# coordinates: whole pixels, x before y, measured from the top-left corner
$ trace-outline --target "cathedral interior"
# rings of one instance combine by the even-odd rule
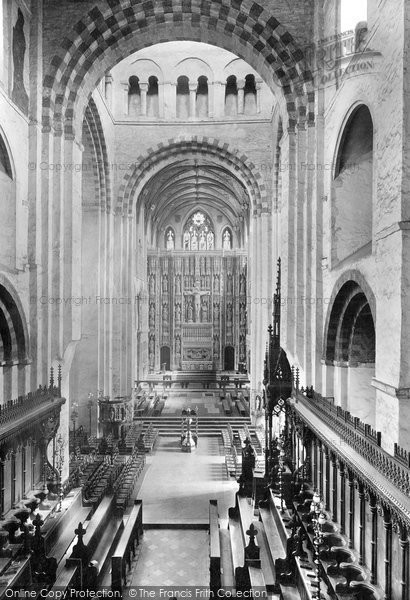
[[[274,600],[410,600],[410,279],[406,269],[410,254],[410,165],[409,72],[410,0],[0,0],[0,598],[175,598],[262,597]]]

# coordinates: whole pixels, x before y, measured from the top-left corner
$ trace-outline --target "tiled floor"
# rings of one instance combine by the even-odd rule
[[[144,533],[141,553],[136,563],[130,582],[130,586],[209,586],[209,560],[208,556],[209,548],[209,539],[207,531],[193,530],[185,530],[149,529]]]
[[[238,486],[233,479],[228,480],[225,472],[224,459],[219,440],[214,437],[200,438],[198,448],[191,454],[181,452],[178,438],[164,437],[159,440],[153,455],[148,457],[149,467],[137,496],[143,500],[143,523],[148,526],[145,530],[139,550],[139,555],[131,574],[129,585],[135,588],[142,586],[147,589],[151,586],[209,586],[209,537],[207,531],[194,528],[209,523],[209,499],[217,499],[220,516],[226,518],[229,507],[234,505],[234,496]]]

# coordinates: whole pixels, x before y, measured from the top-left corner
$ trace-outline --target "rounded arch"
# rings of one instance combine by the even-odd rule
[[[2,172],[6,175],[12,180],[16,179],[15,178],[15,174],[14,163],[12,159],[12,155],[7,139],[4,134],[0,126],[0,172]]]
[[[334,163],[334,178],[338,177],[350,159],[360,157],[373,149],[373,119],[369,107],[364,102],[356,102],[348,111],[339,132],[339,137],[335,148]],[[354,141],[358,144],[357,148],[352,148]]]
[[[22,304],[16,291],[9,281],[2,275],[0,277],[0,361],[5,364],[14,362],[25,363],[28,361],[29,353],[29,340],[27,324]]]
[[[91,97],[85,112],[83,127],[87,127],[90,144],[91,143],[94,156],[92,165],[94,177],[95,199],[99,199],[101,207],[107,210],[111,209],[111,178],[109,164],[107,147],[103,127],[97,106]],[[86,174],[87,169],[83,170]]]
[[[156,76],[159,82],[163,82],[164,79],[162,70],[160,66],[154,61],[150,59],[145,58],[141,58],[136,60],[129,64],[127,69],[130,75],[136,75],[141,82],[148,82],[150,76]]]
[[[119,190],[117,211],[123,214],[131,214],[133,209],[132,201],[137,189],[141,189],[151,176],[165,165],[171,163],[178,157],[188,154],[194,157],[199,156],[202,160],[207,156],[214,160],[216,159],[233,174],[242,181],[247,190],[252,203],[254,214],[269,209],[265,185],[261,174],[255,165],[241,152],[216,139],[210,141],[207,137],[202,138],[196,137],[184,139],[176,138],[168,140],[167,144],[160,144],[155,148],[147,149],[146,154],[138,157],[135,162],[135,166],[126,173]]]
[[[334,170],[331,185],[332,253],[332,264],[336,264],[343,260],[354,258],[356,252],[363,254],[371,253],[373,233],[373,189],[374,185],[373,136],[373,121],[369,108],[363,103],[356,104],[349,112],[340,131],[334,157]],[[353,210],[355,214],[355,219],[350,218]]]
[[[187,76],[190,82],[191,83],[195,83],[199,77],[203,76],[207,77],[208,81],[214,81],[214,75],[212,70],[208,63],[203,60],[199,58],[189,57],[182,60],[174,67],[175,79],[176,79],[180,76]]]
[[[332,364],[336,361],[341,362],[374,362],[376,307],[375,297],[370,287],[363,276],[359,271],[353,270],[344,273],[335,284],[329,303],[324,332],[323,357],[327,364]],[[358,333],[367,344],[359,348]],[[366,361],[364,354],[367,349],[367,356]],[[358,360],[359,355],[363,360]]]
[[[81,118],[88,97],[106,72],[125,57],[142,48],[160,42],[181,39],[204,42],[224,48],[237,54],[246,61],[272,86],[280,85],[286,99],[290,128],[300,119],[314,121],[314,94],[313,77],[302,50],[296,44],[291,34],[282,26],[278,20],[257,3],[246,0],[239,5],[225,0],[218,6],[218,10],[211,14],[209,5],[205,3],[194,5],[173,0],[158,0],[155,7],[150,3],[137,3],[124,9],[123,3],[111,3],[102,7],[94,6],[71,30],[70,34],[63,39],[58,53],[51,58],[43,82],[43,127],[63,128],[66,134],[75,135],[77,123],[73,120]]]

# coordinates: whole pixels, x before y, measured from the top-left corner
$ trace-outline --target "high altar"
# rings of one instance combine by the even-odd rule
[[[157,250],[149,252],[148,261],[148,280],[149,296],[148,317],[149,323],[148,342],[149,364],[150,371],[165,369],[191,371],[233,370],[246,365],[247,360],[246,345],[247,315],[247,256],[238,252],[208,251],[204,253],[196,252]]]

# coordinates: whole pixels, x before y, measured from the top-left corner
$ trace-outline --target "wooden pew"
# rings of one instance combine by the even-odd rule
[[[225,415],[231,415],[232,413],[232,408],[231,403],[229,399],[225,398],[222,402],[223,408]]]
[[[209,542],[210,564],[210,588],[215,594],[221,587],[221,549],[219,531],[219,517],[218,513],[217,500],[210,500],[209,509],[209,536],[210,534]]]
[[[133,508],[129,516],[114,553],[111,558],[111,589],[122,593],[123,587],[126,583],[127,568],[131,568],[132,559],[135,555],[135,548],[139,543],[139,537],[143,534],[142,513],[142,500],[135,500]]]
[[[114,495],[105,496],[102,500],[89,521],[85,521],[83,524],[85,531],[87,553],[89,557],[92,557],[96,549],[106,527],[108,522],[109,522],[113,513],[114,501]],[[69,559],[78,557],[74,555]]]
[[[260,570],[261,565],[259,557],[259,547],[256,537],[254,540],[256,555],[250,558],[247,531],[252,528],[251,525],[253,521],[253,512],[246,497],[242,497],[237,492],[236,496],[235,507],[229,509],[229,516],[228,525],[230,533],[232,558],[235,575],[236,587],[237,591],[242,591],[249,588],[249,581],[250,575],[248,570],[250,566]],[[254,575],[254,584],[257,588],[264,577]]]
[[[50,596],[56,598],[56,592],[61,593],[59,591],[68,593],[68,597],[70,596],[69,592],[71,589],[75,590],[81,588],[81,559],[72,559],[70,564],[66,566],[65,562],[60,563],[57,572],[56,580],[53,586],[49,592]]]

